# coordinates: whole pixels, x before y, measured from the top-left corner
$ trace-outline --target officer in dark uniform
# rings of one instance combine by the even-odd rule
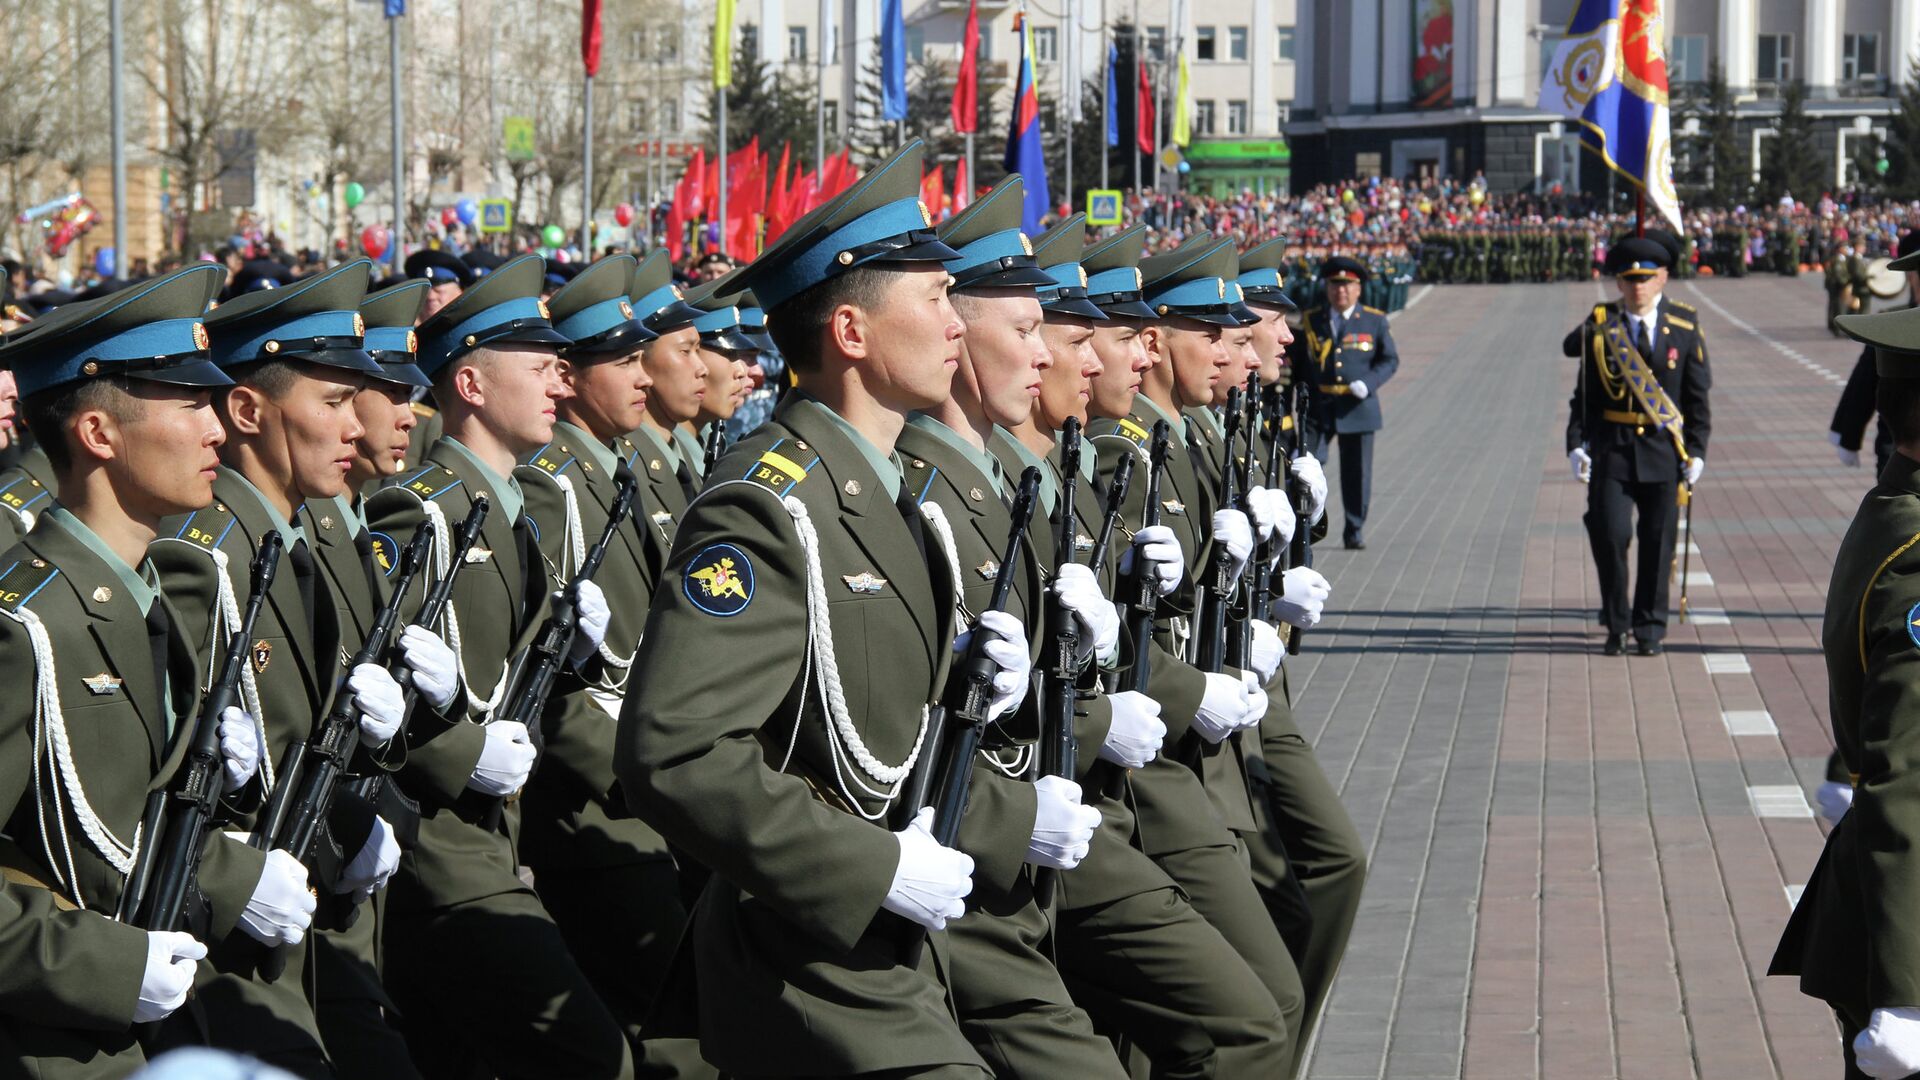
[[[1836,449],[1842,464],[1858,468],[1866,426],[1876,416],[1875,401],[1878,379],[1875,366],[1875,350],[1870,346],[1863,349],[1844,388],[1830,424],[1829,441]],[[1920,229],[1903,234],[1898,242],[1897,257],[1889,269],[1906,272],[1909,288],[1907,308],[1920,304]],[[1892,453],[1892,440],[1885,421],[1876,422],[1873,449],[1877,475],[1885,469]],[[0,479],[0,501],[8,501],[4,481]]]
[[[1674,258],[1671,249],[1652,237],[1630,237],[1617,242],[1608,253],[1607,268],[1616,278],[1623,300],[1595,306],[1592,315],[1566,337],[1562,352],[1579,360],[1565,442],[1575,478],[1590,485],[1586,523],[1602,594],[1601,621],[1607,630],[1606,655],[1622,655],[1631,629],[1641,656],[1659,655],[1666,628],[1670,574],[1681,486],[1689,490],[1703,472],[1710,425],[1708,394],[1711,382],[1706,343],[1693,308],[1660,295]],[[1634,536],[1637,510],[1640,548],[1632,607],[1628,605],[1627,549]]]
[[[1384,424],[1377,391],[1397,372],[1399,359],[1385,312],[1358,304],[1360,290],[1368,275],[1366,268],[1352,258],[1337,256],[1327,259],[1323,272],[1326,284],[1325,302],[1310,309],[1303,318],[1303,332],[1290,347],[1290,364],[1304,383],[1308,395],[1307,451],[1325,462],[1329,441],[1338,436],[1344,515],[1344,545],[1349,550],[1364,550],[1363,530],[1368,516],[1374,435]]]

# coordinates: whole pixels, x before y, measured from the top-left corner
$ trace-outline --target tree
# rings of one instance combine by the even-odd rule
[[[774,149],[785,143],[810,151],[817,131],[813,88],[789,65],[771,65],[761,58],[759,48],[749,48],[749,40],[758,36],[744,32],[735,50],[731,85],[727,87],[728,127],[727,151],[737,150],[758,135],[762,149]],[[709,145],[717,145],[716,93],[703,93],[699,113]]]
[[[854,108],[845,121],[846,142],[854,164],[862,169],[872,167],[908,139],[918,138],[926,142],[926,162],[957,160],[963,152],[964,136],[953,130],[950,112],[956,76],[946,65],[927,61],[910,61],[907,66],[907,114],[904,122],[882,120],[881,55],[877,43],[863,66],[856,87]],[[976,133],[976,154],[980,153],[980,139],[990,128],[987,117],[982,117],[980,132]]]
[[[1706,137],[1709,201],[1715,206],[1730,207],[1744,200],[1749,189],[1748,168],[1740,152],[1736,129],[1734,100],[1722,68],[1716,59],[1710,66],[1708,79]]]
[[[88,164],[106,154],[106,109],[75,107],[74,88],[97,78],[107,50],[103,11],[79,0],[49,0],[37,4],[0,6],[0,40],[7,43],[0,56],[0,136],[0,216],[10,248],[25,255],[39,240],[37,222],[17,223],[16,214],[47,199],[77,189]]]
[[[1776,135],[1763,143],[1760,193],[1770,201],[1790,195],[1798,199],[1809,200],[1822,190],[1822,161],[1816,149],[1812,123],[1805,110],[1806,90],[1804,82],[1796,80],[1784,86],[1782,93],[1782,111],[1776,122]]]
[[[1902,88],[1897,111],[1890,119],[1885,148],[1888,164],[1885,180],[1888,193],[1902,199],[1920,198],[1920,61],[1916,61],[1910,70],[1911,75]]]

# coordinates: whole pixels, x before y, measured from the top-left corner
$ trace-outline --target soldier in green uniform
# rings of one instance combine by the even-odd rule
[[[186,756],[202,677],[178,613],[142,562],[162,519],[209,503],[222,432],[210,406],[210,389],[229,382],[208,360],[201,318],[224,278],[219,267],[197,266],[92,300],[63,306],[7,342],[0,359],[18,378],[25,412],[38,431],[61,501],[45,506],[25,540],[10,547],[0,562],[0,664],[17,687],[0,710],[0,796],[6,839],[0,842],[0,938],[14,961],[4,966],[5,1005],[0,1007],[0,1061],[9,1075],[55,1078],[119,1078],[138,1070],[145,1058],[132,1026],[166,1019],[185,1002],[208,944],[265,931],[263,917],[300,885],[267,864],[264,855],[218,833],[211,837],[196,881],[208,908],[190,931],[145,932],[114,918],[134,857],[146,793],[171,782]],[[220,720],[224,782],[231,793],[249,784],[259,755],[250,717],[231,707]],[[304,916],[281,918],[270,938],[298,937],[308,924]],[[68,740],[68,717],[87,734]]]
[[[666,525],[678,520],[699,489],[702,452],[696,440],[676,436],[677,429],[697,416],[707,393],[706,366],[700,355],[700,332],[694,325],[703,312],[687,303],[678,287],[671,283],[671,265],[663,251],[657,251],[638,266],[631,288],[631,305],[657,338],[644,347],[641,363],[654,383],[648,394],[645,416],[629,437],[642,450],[644,469],[637,463],[634,470],[646,485],[650,503],[669,515]]]
[[[706,437],[713,435],[713,424],[727,425],[752,389],[748,368],[760,348],[743,324],[746,310],[753,306],[753,297],[732,287],[731,279],[739,272],[704,283],[689,292],[687,302],[703,312],[693,326],[699,331],[699,357],[706,371],[699,408],[692,420],[675,428],[675,437],[698,481],[705,481]]]
[[[946,399],[958,364],[963,326],[946,296],[951,248],[940,242],[918,197],[923,146],[912,142],[792,227],[740,279],[767,307],[768,325],[798,381],[769,422],[734,448],[681,522],[667,571],[652,608],[620,723],[615,767],[633,809],[712,875],[681,946],[698,982],[673,994],[708,1060],[731,1076],[983,1077],[990,1073],[957,1024],[948,999],[945,925],[962,914],[974,860],[933,840],[930,810],[903,824],[897,797],[919,761],[952,655],[960,585],[943,534],[967,526],[912,500],[893,451],[908,414]],[[1029,649],[1017,619],[985,616],[995,668],[989,720],[1018,705],[1026,690]],[[902,939],[931,931],[916,968],[903,963]]]
[[[411,720],[400,783],[421,806],[420,841],[404,853],[391,887],[385,943],[387,986],[406,1017],[405,1031],[416,1060],[437,1075],[461,1075],[478,1066],[501,1076],[623,1077],[633,1071],[626,1037],[573,959],[541,900],[518,876],[519,801],[536,756],[531,733],[517,722],[492,718],[509,703],[511,664],[548,611],[546,574],[515,470],[516,459],[551,440],[557,400],[566,396],[554,350],[569,341],[554,331],[539,295],[543,277],[540,257],[524,255],[491,272],[419,329],[418,367],[433,381],[446,432],[426,453],[420,468],[402,473],[366,500],[371,530],[402,550],[419,528],[434,531],[432,565],[444,567],[451,556],[450,531],[483,496],[491,507],[438,629],[454,652],[461,694],[444,716],[417,715]],[[580,666],[603,642],[610,615],[602,592],[589,581],[579,589],[579,628],[569,661]],[[412,619],[423,581],[402,613]]]
[[[36,441],[21,452],[19,460],[0,473],[0,540],[10,546],[32,529],[38,514],[53,505],[53,475],[45,450]],[[21,418],[15,418],[16,428],[22,428]]]

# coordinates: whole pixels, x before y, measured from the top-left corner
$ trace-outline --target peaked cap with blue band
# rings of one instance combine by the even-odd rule
[[[425,277],[406,281],[367,295],[359,307],[365,326],[364,348],[380,367],[379,379],[407,386],[425,387],[432,385],[413,361],[418,342],[414,327],[432,284]]]
[[[304,278],[281,288],[248,293],[221,305],[205,319],[213,362],[225,370],[268,361],[299,361],[371,375],[381,375],[379,365],[364,351],[364,320],[358,308],[365,297],[374,265],[367,259],[356,259],[332,270]]]
[[[1108,317],[1102,309],[1087,299],[1089,276],[1079,260],[1084,252],[1086,217],[1085,213],[1074,213],[1033,241],[1036,262],[1056,284],[1038,290],[1043,309],[1049,315],[1066,316],[1105,322]]]
[[[1255,325],[1261,321],[1261,316],[1246,303],[1244,289],[1234,280],[1229,280],[1224,284],[1229,304],[1229,314],[1233,316],[1241,327]]]
[[[915,138],[830,200],[801,218],[749,266],[739,285],[754,292],[763,307],[772,313],[796,296],[844,272],[861,266],[944,262],[959,254],[940,239],[920,195],[923,143]]]
[[[1250,305],[1262,305],[1288,310],[1297,310],[1298,306],[1284,291],[1281,270],[1287,245],[1286,237],[1277,237],[1259,244],[1240,255],[1239,261],[1240,271],[1237,281],[1243,292],[1245,302]]]
[[[1617,277],[1649,277],[1658,270],[1669,268],[1674,264],[1671,250],[1651,236],[1622,238],[1609,249],[1606,260],[1606,272]]]
[[[96,377],[122,376],[181,386],[207,387],[230,385],[233,381],[208,360],[209,339],[202,323],[209,304],[225,284],[226,269],[218,264],[202,263],[159,277],[148,279],[96,299],[66,304],[33,322],[0,347],[0,363],[13,371],[22,397]]]
[[[1183,317],[1221,326],[1238,326],[1240,321],[1231,313],[1225,281],[1237,276],[1237,251],[1229,238],[1206,238],[1182,246],[1174,251],[1145,259],[1141,264],[1143,302],[1152,309],[1157,319]]]
[[[537,254],[526,254],[510,260],[481,278],[419,329],[418,366],[432,379],[451,363],[474,349],[492,345],[527,345],[557,349],[571,342],[553,329],[546,303],[539,298],[544,282],[544,260]]]
[[[627,295],[637,263],[631,255],[619,254],[603,258],[587,267],[547,300],[554,329],[571,343],[560,348],[560,354],[569,359],[585,362],[623,358],[657,337],[638,317]]]
[[[407,278],[424,280],[434,287],[452,284],[468,286],[476,279],[473,269],[460,257],[447,250],[424,248],[407,256],[404,263],[404,273]]]
[[[757,297],[749,290],[742,294],[743,298],[741,309],[741,331],[754,345],[760,352],[775,352],[777,348],[766,328],[766,313],[758,304]]]
[[[743,303],[751,301],[751,293],[738,289],[737,284],[744,268],[740,268],[720,277],[697,286],[686,294],[686,302],[702,312],[692,325],[700,332],[702,346],[716,351],[737,352],[757,352],[761,347],[748,337],[743,327],[744,316]]]
[[[665,249],[656,249],[634,269],[629,291],[632,307],[648,328],[658,336],[689,326],[699,317],[699,311],[684,302],[684,294],[673,281],[671,261]]]
[[[961,212],[941,224],[937,231],[938,238],[958,254],[944,263],[955,280],[954,290],[1033,287],[1037,289],[1055,285],[1054,279],[1039,269],[1031,240],[1023,233],[1024,179],[1018,174],[1010,174]]]
[[[1079,261],[1088,275],[1088,300],[1101,308],[1109,318],[1155,319],[1157,315],[1141,301],[1143,279],[1139,267],[1144,250],[1146,225],[1136,224],[1085,248]]]

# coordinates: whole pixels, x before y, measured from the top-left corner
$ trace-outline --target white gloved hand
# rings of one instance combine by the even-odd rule
[[[1214,542],[1218,545],[1223,545],[1232,562],[1232,577],[1237,578],[1251,554],[1253,543],[1252,529],[1246,515],[1238,510],[1224,509],[1215,512],[1212,521]]]
[[[405,714],[403,692],[400,686],[384,668],[370,663],[363,663],[354,668],[347,679],[347,688],[353,695],[353,706],[360,711],[359,738],[362,744],[369,747],[379,747],[390,741],[398,731]]]
[[[1815,799],[1821,815],[1831,824],[1837,824],[1849,809],[1854,795],[1854,789],[1851,784],[1829,781],[1821,784],[1816,790]]]
[[[1307,485],[1310,501],[1309,521],[1317,523],[1324,514],[1328,495],[1328,483],[1321,463],[1312,454],[1300,454],[1293,458],[1291,470],[1294,476]]]
[[[1592,467],[1592,460],[1590,455],[1584,447],[1577,447],[1569,452],[1568,459],[1573,477],[1580,483],[1589,483],[1591,479]]]
[[[1155,699],[1136,691],[1124,691],[1107,696],[1112,714],[1106,738],[1098,752],[1099,759],[1127,768],[1142,768],[1151,763],[1161,752],[1167,732],[1166,724],[1160,719],[1161,703]]]
[[[1920,1071],[1920,1008],[1912,1007],[1874,1008],[1868,1025],[1854,1038],[1853,1047],[1857,1065],[1860,1071],[1877,1080],[1899,1080]]]
[[[1370,389],[1364,381],[1354,380],[1349,383],[1351,395],[1357,400],[1365,400],[1370,394]]]
[[[484,745],[472,774],[467,782],[467,787],[489,795],[504,797],[520,789],[528,779],[536,757],[526,726],[518,721],[500,721],[486,725]]]
[[[397,867],[401,853],[401,849],[393,830],[384,818],[376,816],[370,833],[362,848],[347,865],[333,891],[340,894],[354,894],[356,903],[369,899],[373,893],[384,887]]]
[[[1080,625],[1080,643],[1083,651],[1089,651],[1102,666],[1111,663],[1118,651],[1120,618],[1112,603],[1106,599],[1091,568],[1078,564],[1069,564],[1059,568],[1051,587]]]
[[[1330,594],[1330,584],[1318,571],[1310,567],[1293,567],[1282,574],[1282,594],[1275,602],[1274,615],[1282,622],[1305,629],[1312,629],[1320,620],[1324,611],[1324,604]]]
[[[1842,443],[1841,433],[1832,430],[1828,434],[1828,440],[1832,446],[1836,448],[1837,456],[1842,465],[1857,468],[1860,464],[1860,458],[1858,450],[1849,450]]]
[[[1262,684],[1271,680],[1285,658],[1286,652],[1284,640],[1275,626],[1263,620],[1251,620],[1253,635],[1250,660],[1253,670]]]
[[[1243,672],[1241,677],[1243,694],[1244,712],[1239,725],[1242,729],[1256,727],[1263,719],[1270,707],[1270,698],[1254,672]]]
[[[943,930],[948,920],[959,918],[965,912],[964,899],[972,889],[973,859],[963,852],[939,844],[932,836],[933,808],[925,806],[906,828],[893,834],[900,845],[900,858],[882,907],[930,930]]]
[[[576,627],[570,651],[570,661],[576,667],[594,655],[605,638],[610,622],[610,611],[603,592],[597,584],[590,580],[582,580],[577,584]]]
[[[317,900],[309,890],[307,869],[286,850],[276,849],[267,853],[261,876],[240,917],[239,927],[256,940],[269,946],[296,945],[301,942],[312,920]]]
[[[1266,501],[1269,505],[1273,520],[1272,538],[1278,545],[1286,545],[1293,539],[1298,523],[1297,516],[1284,491],[1272,488],[1258,487],[1249,495]]]
[[[1123,575],[1131,574],[1134,560],[1138,558],[1146,560],[1149,570],[1154,575],[1157,593],[1163,597],[1173,592],[1178,586],[1185,573],[1184,553],[1172,528],[1163,524],[1140,529],[1133,536],[1131,546],[1122,556],[1120,570]]]
[[[1245,684],[1238,676],[1222,673],[1206,673],[1202,700],[1194,718],[1193,727],[1207,742],[1217,744],[1244,725],[1248,704]]]
[[[1037,796],[1036,818],[1029,845],[1026,861],[1032,865],[1062,870],[1072,870],[1087,856],[1092,838],[1102,820],[1098,809],[1083,804],[1080,785],[1069,779],[1059,776],[1044,776],[1034,783]]]
[[[1277,512],[1271,502],[1267,488],[1253,487],[1246,492],[1247,512],[1251,520],[1256,541],[1263,543],[1272,536],[1276,527]]]
[[[1706,464],[1704,457],[1694,456],[1689,458],[1686,470],[1686,482],[1690,487],[1697,484],[1704,471]]]
[[[163,1019],[182,1005],[193,985],[197,961],[207,956],[206,946],[185,932],[156,931],[147,933],[147,956],[132,1020],[133,1023],[146,1023]]]
[[[409,678],[416,689],[436,711],[444,711],[453,700],[458,690],[457,660],[452,651],[438,635],[417,623],[402,630],[399,641],[403,662],[409,670]]]
[[[1004,611],[988,611],[983,613],[972,628],[956,637],[952,647],[957,658],[964,655],[970,646],[973,634],[983,629],[991,636],[984,646],[985,655],[995,666],[992,698],[989,708],[989,720],[994,720],[1019,705],[1024,698],[1030,681],[1031,663],[1028,640],[1023,626],[1019,619]]]
[[[246,785],[257,769],[260,753],[258,731],[252,718],[238,706],[229,706],[222,711],[217,727],[220,741],[225,790],[229,792],[237,791]]]

